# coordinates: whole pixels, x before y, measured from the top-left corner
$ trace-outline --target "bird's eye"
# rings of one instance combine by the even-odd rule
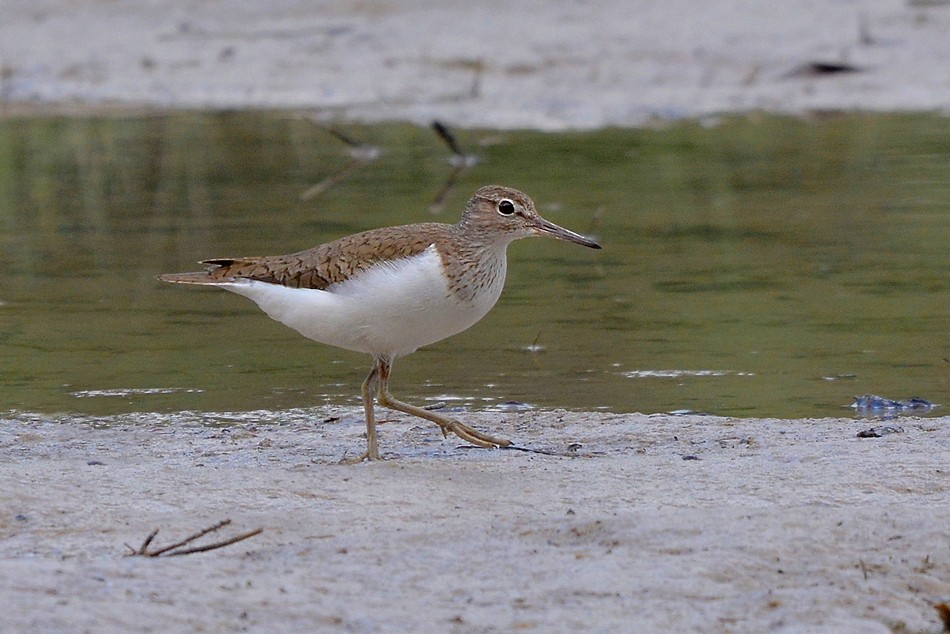
[[[515,207],[513,201],[506,199],[502,199],[498,204],[498,212],[504,216],[508,216],[512,215],[515,211]]]

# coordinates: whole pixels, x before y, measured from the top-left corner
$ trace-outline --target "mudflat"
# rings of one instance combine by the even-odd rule
[[[442,437],[434,425],[399,416],[379,426],[384,462],[340,465],[365,447],[360,410],[221,413],[212,427],[207,416],[139,414],[105,419],[25,416],[0,420],[0,501],[0,599],[4,631],[519,631],[940,632],[941,624],[933,605],[948,600],[950,500],[950,418],[784,420],[549,411],[460,414],[468,424],[513,438],[519,445],[560,455],[466,448]],[[153,550],[225,519],[233,523],[197,543],[208,543],[261,527],[262,534],[227,547],[180,557],[125,556],[157,527]],[[858,437],[873,427],[879,437]]]

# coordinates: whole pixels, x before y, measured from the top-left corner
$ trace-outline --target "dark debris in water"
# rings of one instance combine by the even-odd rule
[[[848,63],[825,61],[811,61],[806,63],[802,64],[786,74],[785,78],[810,78],[831,76],[841,74],[861,72],[863,69]]]
[[[918,397],[901,400],[894,400],[871,394],[854,397],[854,401],[851,406],[857,413],[873,415],[894,415],[907,412],[918,413],[929,411],[935,407],[934,403]]]

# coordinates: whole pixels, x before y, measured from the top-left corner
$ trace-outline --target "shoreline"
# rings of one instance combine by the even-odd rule
[[[309,111],[322,120],[366,122],[405,121],[425,126],[435,119],[463,128],[573,130],[643,126],[663,122],[749,112],[788,114],[836,111],[950,113],[950,85],[940,71],[950,56],[950,3],[941,0],[896,2],[885,0],[830,5],[812,0],[796,0],[766,12],[752,0],[721,0],[700,5],[682,0],[664,6],[609,0],[593,6],[558,0],[538,11],[516,3],[413,3],[344,5],[285,0],[265,6],[251,0],[169,3],[162,0],[122,5],[45,0],[0,5],[0,109],[65,108],[110,110],[123,105],[132,109],[289,109]]]
[[[271,415],[237,412],[232,423],[209,427],[188,414],[15,420],[0,418],[0,480],[15,484],[3,493],[0,600],[12,631],[188,629],[411,631],[610,631],[636,624],[643,631],[733,631],[938,632],[941,624],[933,605],[949,598],[950,560],[944,528],[950,523],[950,474],[944,459],[950,438],[950,417],[888,420],[902,432],[860,439],[857,432],[881,424],[873,419],[762,419],[547,411],[463,414],[466,422],[533,448],[572,451],[577,457],[465,448],[442,439],[435,426],[398,416],[379,426],[384,462],[340,466],[339,459],[363,451],[363,424],[358,409],[272,411]],[[156,527],[158,547],[224,519],[234,520],[220,538],[263,527],[263,534],[225,548],[172,559],[125,557],[126,543],[136,546]]]

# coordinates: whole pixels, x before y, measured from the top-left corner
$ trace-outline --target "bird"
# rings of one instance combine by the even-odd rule
[[[160,274],[157,279],[169,283],[219,287],[253,300],[268,316],[316,342],[373,356],[373,367],[360,386],[366,426],[366,451],[351,462],[381,460],[373,403],[436,423],[446,438],[450,432],[472,445],[487,448],[512,447],[511,440],[493,437],[446,416],[398,400],[390,394],[389,383],[394,360],[467,329],[484,317],[497,302],[505,284],[508,244],[522,238],[545,236],[600,250],[598,242],[543,219],[530,197],[516,189],[493,184],[479,188],[468,201],[458,224],[430,222],[379,228],[350,235],[292,254],[255,257],[218,258],[201,261],[204,271]]]

